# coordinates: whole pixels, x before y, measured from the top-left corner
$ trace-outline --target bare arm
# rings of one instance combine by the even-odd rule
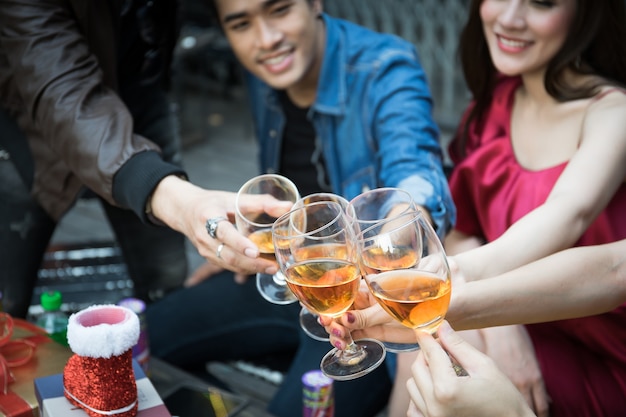
[[[451,303],[447,318],[456,330],[513,324],[533,323],[588,316],[607,312],[626,302],[626,239],[613,243],[590,247],[579,247],[566,250],[504,274],[494,278],[468,283],[459,287],[457,291],[453,291]]]
[[[481,246],[484,242],[480,239],[474,236],[467,235],[455,229],[453,229],[446,237],[444,243],[445,250],[447,255],[454,255],[470,250],[475,249]]]
[[[455,285],[446,319],[458,330],[515,324],[535,323],[593,315],[607,312],[626,302],[626,239],[603,245],[571,248],[493,278],[462,284]],[[341,317],[340,322],[327,320],[327,330],[330,334],[334,328],[342,337],[347,329],[353,330],[354,337],[373,337],[382,340],[408,343],[412,338],[412,330],[398,324],[371,298],[367,309],[365,305]],[[341,337],[331,336],[331,342],[340,341]]]

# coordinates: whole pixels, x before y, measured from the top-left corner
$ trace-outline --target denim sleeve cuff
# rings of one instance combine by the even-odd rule
[[[159,153],[154,151],[147,151],[136,154],[122,166],[115,176],[113,182],[113,198],[120,207],[131,209],[144,223],[151,223],[145,210],[147,201],[158,184],[165,177],[171,175],[186,176],[185,171],[180,167],[170,163],[163,161]]]
[[[434,225],[435,230],[438,236],[442,242],[449,231],[451,230],[456,213],[454,207],[446,208],[445,204],[440,200],[438,204],[432,205],[427,206]]]
[[[397,187],[407,190],[412,196],[415,204],[425,208],[428,212],[433,222],[433,225],[438,236],[442,241],[454,224],[456,217],[456,210],[454,205],[446,183],[437,182],[435,177],[429,181],[418,175],[415,175],[404,179]]]

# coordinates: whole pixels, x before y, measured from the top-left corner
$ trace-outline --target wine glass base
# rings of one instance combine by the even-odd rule
[[[297,301],[297,299],[287,285],[282,285],[278,283],[273,275],[258,273],[256,279],[257,289],[264,299],[272,303],[277,304],[284,305],[293,303]]]
[[[419,350],[421,346],[417,343],[401,343],[383,342],[384,348],[385,346],[386,351],[394,353],[410,352]]]
[[[354,342],[364,349],[364,354],[358,357],[354,357],[347,360],[344,359],[341,351],[335,348],[327,353],[321,361],[320,368],[325,375],[335,380],[343,381],[355,379],[364,375],[374,370],[384,361],[386,354],[385,348],[381,342],[373,339],[361,339]]]
[[[300,324],[304,332],[310,337],[315,340],[325,342],[329,342],[329,336],[325,329],[318,321],[318,316],[312,313],[308,309],[302,308],[300,312]]]

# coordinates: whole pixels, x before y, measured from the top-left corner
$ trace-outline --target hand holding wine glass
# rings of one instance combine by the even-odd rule
[[[256,244],[262,257],[269,260],[275,260],[271,229],[276,217],[269,214],[249,211],[240,202],[243,196],[268,194],[279,200],[295,203],[300,197],[296,186],[288,178],[275,174],[265,174],[254,177],[242,185],[237,194],[235,219],[238,230]],[[273,275],[258,273],[256,277],[258,290],[265,299],[275,304],[288,304],[298,301],[289,290],[280,271]]]
[[[329,336],[325,329],[318,321],[319,316],[311,312],[305,307],[303,307],[300,312],[299,319],[301,327],[308,336],[319,341],[329,341]],[[293,209],[320,201],[331,201],[339,203],[343,210],[347,210],[349,202],[341,196],[331,193],[315,193],[304,196],[295,203]]]
[[[387,221],[417,210],[416,206],[411,195],[406,191],[399,188],[389,187],[383,187],[369,190],[355,197],[351,200],[347,209],[347,213],[352,217],[358,234],[363,231],[381,222]],[[396,353],[417,350],[420,346],[416,343],[398,343],[387,341],[383,342],[387,351]]]
[[[354,244],[354,233],[341,205],[331,201],[320,201],[299,207],[282,216],[275,222],[272,230],[277,260],[285,274],[287,282],[292,291],[306,308],[317,314],[333,317],[338,317],[350,308],[357,294],[361,276]],[[351,339],[345,350],[332,349],[322,360],[320,368],[327,376],[339,380],[347,380],[359,377],[378,367],[385,358],[385,350],[381,343],[371,339],[363,339],[355,342]]]
[[[378,303],[397,321],[410,328],[434,333],[444,319],[449,305],[451,293],[451,273],[443,247],[433,228],[420,210],[408,212],[394,218],[383,221],[363,231],[358,239],[358,249],[361,269],[365,280]]]

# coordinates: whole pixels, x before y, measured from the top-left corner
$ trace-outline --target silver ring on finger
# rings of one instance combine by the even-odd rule
[[[222,242],[217,248],[216,253],[216,257],[219,259],[221,259],[221,253],[225,245]]]
[[[207,232],[211,238],[216,239],[217,239],[217,229],[220,222],[229,220],[225,217],[223,216],[220,216],[216,217],[207,219],[205,226]]]

